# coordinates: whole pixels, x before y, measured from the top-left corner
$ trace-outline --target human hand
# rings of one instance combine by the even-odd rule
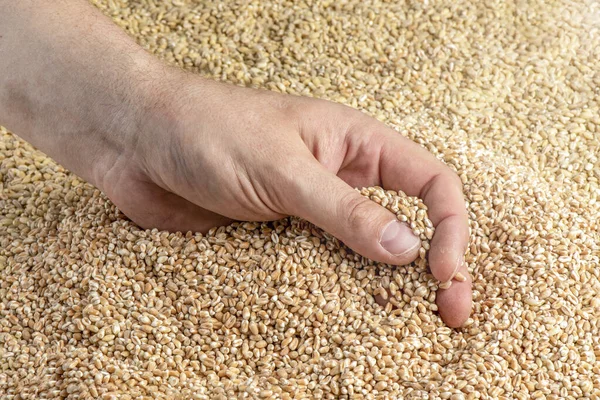
[[[433,275],[442,282],[451,279],[457,271],[469,276],[462,258],[468,242],[468,224],[459,178],[424,149],[363,113],[334,103],[218,84],[167,66],[143,50],[121,30],[84,0],[51,2],[29,1],[5,1],[0,18],[0,55],[0,63],[0,119],[3,124],[105,192],[124,213],[143,227],[201,231],[233,220],[273,220],[289,214],[301,216],[329,232],[362,255],[389,264],[405,264],[417,257],[419,241],[407,227],[403,227],[392,213],[358,194],[353,188],[378,185],[421,197],[429,207],[429,216],[436,228],[428,258]],[[437,300],[442,319],[450,326],[460,326],[469,316],[471,305],[471,278],[438,292]]]
[[[400,189],[411,195],[420,196],[429,207],[429,215],[437,229],[428,255],[433,275],[442,282],[450,280],[458,270],[468,277],[463,257],[468,240],[468,228],[461,183],[457,176],[423,148],[377,121],[356,110],[330,102],[232,86],[173,71],[158,91],[146,128],[130,138],[131,142],[111,163],[99,185],[123,212],[142,227],[200,231],[235,220],[271,220],[293,215],[304,218],[334,235],[360,254],[377,261],[398,265],[407,264],[417,257],[420,241],[407,225],[399,222],[391,212],[360,195],[353,187],[380,186],[390,189]],[[471,283],[469,279],[438,292],[438,307],[443,318],[449,326],[460,326],[469,316],[471,305]]]

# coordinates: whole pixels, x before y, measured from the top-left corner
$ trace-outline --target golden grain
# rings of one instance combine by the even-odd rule
[[[293,218],[271,223],[238,223],[200,235],[141,230],[126,220],[101,193],[0,127],[0,398],[153,398],[170,399],[291,398],[596,399],[600,398],[600,299],[600,228],[597,217],[600,213],[600,107],[598,5],[591,1],[468,2],[464,1],[394,2],[367,1],[325,2],[220,1],[92,0],[142,45],[168,62],[210,77],[238,84],[339,101],[380,119],[429,150],[458,173],[463,183],[472,234],[465,260],[473,277],[474,314],[462,330],[446,328],[435,311],[436,289],[448,284],[436,282],[427,269],[426,254],[435,230],[420,199],[371,187],[360,192],[391,210],[423,240],[419,257],[413,264],[397,268],[367,261],[309,223]],[[389,292],[387,305],[380,308],[374,297]]]
[[[457,272],[453,278],[459,282],[463,282],[467,280],[467,279],[462,273],[458,272]]]

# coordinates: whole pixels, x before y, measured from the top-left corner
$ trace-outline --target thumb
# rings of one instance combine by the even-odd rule
[[[290,198],[293,203],[290,208],[293,214],[305,219],[335,236],[353,250],[366,257],[381,262],[398,265],[410,263],[417,257],[421,242],[408,225],[399,221],[394,214],[376,203],[361,195],[342,180],[319,164],[315,163],[304,170],[300,176],[296,176],[293,192]]]

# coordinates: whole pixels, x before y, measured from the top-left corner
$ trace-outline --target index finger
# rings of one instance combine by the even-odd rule
[[[464,254],[468,244],[469,236],[468,219],[462,189],[462,183],[456,174],[421,146],[390,129],[391,132],[385,132],[386,137],[382,149],[380,161],[380,176],[383,187],[393,189],[400,189],[408,195],[420,197],[428,207],[428,215],[436,229],[429,254],[429,261],[433,275],[439,280],[443,282],[450,280],[463,262]]]
[[[459,270],[464,274],[466,270],[464,256],[469,240],[468,218],[462,188],[462,183],[456,174],[421,146],[388,128],[384,133],[385,137],[380,160],[380,176],[383,187],[393,189],[401,189],[408,195],[420,197],[428,207],[428,215],[435,227],[435,231],[429,251],[429,265],[434,277],[442,282],[450,281]],[[447,290],[441,290],[437,298],[441,314],[449,326],[460,326],[469,316],[471,305],[471,282],[469,278],[466,282],[454,284]]]

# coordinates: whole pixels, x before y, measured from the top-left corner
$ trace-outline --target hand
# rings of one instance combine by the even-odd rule
[[[169,68],[150,55],[86,1],[0,0],[0,55],[0,94],[0,119],[3,124],[105,192],[123,212],[143,227],[201,231],[233,220],[269,220],[291,214],[305,218],[329,232],[366,257],[392,264],[405,264],[417,257],[418,239],[387,210],[362,197],[352,188],[377,185],[420,196],[429,207],[429,217],[437,227],[428,257],[435,278],[446,282],[458,271],[468,276],[462,257],[468,243],[468,224],[459,178],[424,149],[375,120],[350,108],[324,101],[282,95],[216,83]],[[471,305],[471,279],[438,292],[437,301],[442,318],[449,326],[460,326],[469,316]]]
[[[399,222],[391,212],[360,195],[352,188],[378,185],[390,189],[400,189],[411,195],[420,196],[429,207],[429,215],[436,228],[429,255],[432,274],[441,281],[448,281],[459,270],[467,276],[463,255],[468,242],[468,227],[461,182],[455,174],[424,149],[381,123],[353,109],[330,102],[226,85],[173,71],[159,92],[146,129],[133,136],[131,144],[114,160],[99,185],[121,210],[139,225],[170,230],[201,231],[236,220],[274,220],[289,215],[302,217],[334,235],[360,254],[378,261],[398,265],[409,263],[417,257],[420,241],[405,224]],[[471,284],[469,280],[438,291],[438,304],[441,315],[449,326],[460,326],[468,317],[471,306]]]

